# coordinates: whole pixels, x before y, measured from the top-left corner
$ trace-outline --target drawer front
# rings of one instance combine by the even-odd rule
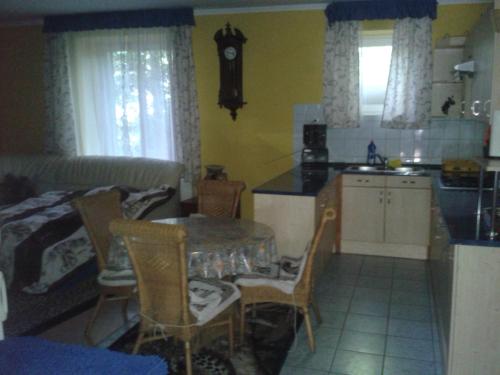
[[[356,186],[361,187],[359,186],[370,187],[385,187],[385,176],[376,175],[360,174],[342,174],[342,180],[343,186]]]
[[[431,181],[430,177],[416,176],[387,176],[387,187],[402,188],[421,188],[430,189],[431,185]]]

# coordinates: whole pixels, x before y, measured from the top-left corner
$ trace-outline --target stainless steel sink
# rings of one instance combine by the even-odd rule
[[[345,172],[349,173],[370,174],[406,175],[420,175],[425,173],[424,169],[417,167],[399,167],[392,169],[387,168],[387,169],[382,166],[362,165],[354,165],[346,168]]]
[[[426,171],[422,168],[418,167],[396,167],[398,168],[394,168],[394,173],[398,174],[407,175],[418,175],[426,173],[424,172]]]
[[[358,166],[350,166],[346,169],[352,171],[365,172],[369,172],[382,171],[385,169],[382,167],[373,166],[365,165],[362,165]]]

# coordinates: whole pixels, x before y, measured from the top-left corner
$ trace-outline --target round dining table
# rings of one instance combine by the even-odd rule
[[[207,278],[215,277],[220,278],[242,274],[260,273],[265,272],[278,262],[278,257],[275,239],[273,230],[267,225],[250,220],[212,217],[191,216],[191,217],[174,218],[154,220],[158,223],[184,225],[187,232],[186,244],[188,256],[188,267],[189,277],[197,276]]]

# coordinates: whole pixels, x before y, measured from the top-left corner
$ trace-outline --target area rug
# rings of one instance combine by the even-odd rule
[[[50,328],[94,306],[97,301],[99,292],[97,283],[95,277],[80,281],[74,285],[59,288],[44,294],[38,295],[28,294],[18,290],[8,292],[8,300],[9,308],[8,317],[4,325],[5,334],[7,337],[32,335],[37,335]]]
[[[259,310],[254,318],[249,320],[244,345],[236,346],[235,351],[231,359],[227,359],[228,349],[228,341],[223,337],[219,338],[206,345],[192,356],[193,372],[198,375],[274,375],[279,374],[298,329],[302,321],[301,314],[295,315],[295,310],[284,306],[273,305]],[[172,339],[168,339],[147,343],[141,346],[140,354],[149,355],[158,355],[166,360],[171,374],[177,375],[185,374],[183,346],[181,342],[174,343]],[[138,331],[138,325],[129,331],[109,348],[112,350],[131,353]]]

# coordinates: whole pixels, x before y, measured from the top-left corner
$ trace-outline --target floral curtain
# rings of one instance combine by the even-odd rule
[[[44,70],[45,112],[45,149],[47,153],[68,156],[76,155],[75,116],[69,74],[68,55],[67,36],[63,34],[46,34],[45,39],[44,62],[43,66]]]
[[[360,114],[359,85],[359,57],[360,21],[342,21],[333,23],[327,27],[326,34],[324,56],[323,89],[323,107],[326,124],[330,127],[337,128],[352,128],[359,127]]]
[[[172,110],[174,122],[174,137],[176,148],[176,159],[184,164],[185,169],[184,178],[189,181],[196,182],[200,175],[200,138],[199,117],[194,61],[191,43],[192,39],[192,27],[177,27],[173,39],[172,60],[169,71],[172,94]]]
[[[429,127],[430,123],[431,109],[432,77],[432,29],[431,18],[426,17],[422,18],[407,18],[395,20],[391,64],[382,120],[382,127],[400,129],[417,129]]]

